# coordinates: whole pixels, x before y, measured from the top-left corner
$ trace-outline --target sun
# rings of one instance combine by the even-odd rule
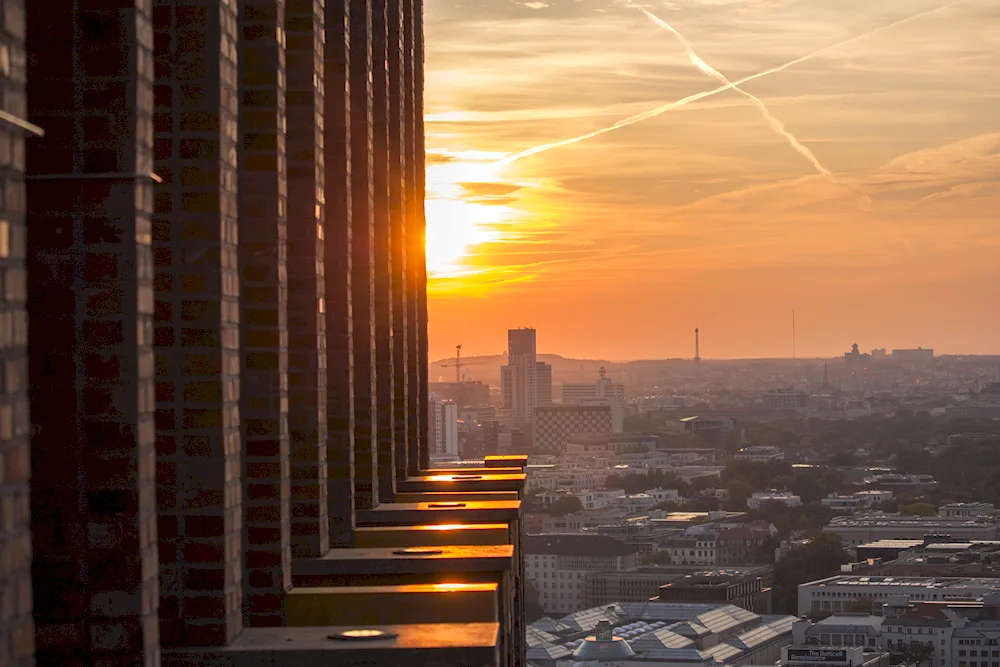
[[[467,261],[476,246],[500,240],[503,235],[499,227],[515,218],[516,212],[512,208],[475,192],[474,186],[508,184],[501,172],[504,168],[496,164],[505,154],[476,151],[453,152],[444,150],[427,151],[440,157],[441,162],[433,162],[427,166],[425,212],[427,222],[426,241],[427,270],[430,277],[456,277],[472,271]]]

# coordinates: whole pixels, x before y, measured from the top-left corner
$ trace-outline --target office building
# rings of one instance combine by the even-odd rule
[[[930,517],[877,513],[838,517],[834,517],[822,530],[840,536],[845,546],[854,546],[885,539],[921,539],[929,535],[946,535],[955,540],[997,540],[997,526],[990,517],[979,517],[975,519],[961,519],[936,516]]]
[[[544,406],[553,404],[552,375],[552,366],[539,360],[536,364],[536,406]]]
[[[773,572],[771,566],[738,566],[708,570],[698,567],[669,565],[665,566],[647,565],[633,571],[613,572],[598,572],[587,577],[586,607],[597,607],[618,601],[644,602],[661,596],[661,587],[667,584],[675,585],[674,591],[661,600],[666,601],[703,603],[724,602],[761,614],[770,613]],[[676,600],[670,595],[678,595]]]
[[[537,453],[565,454],[568,438],[582,434],[605,435],[612,433],[613,419],[611,406],[602,404],[596,405],[554,405],[539,407],[534,410],[534,448]]]
[[[810,394],[804,391],[795,389],[794,387],[786,387],[765,393],[762,397],[763,408],[766,410],[785,411],[799,411],[806,410],[809,406]]]
[[[523,541],[525,558],[525,577],[536,589],[541,606],[547,615],[571,613],[585,608],[587,575],[599,572],[618,572],[636,569],[638,549],[607,536],[591,534],[555,534],[551,535],[527,535]]]
[[[855,611],[860,600],[864,605],[872,604],[874,612],[881,614],[881,606],[898,596],[912,603],[927,602],[953,603],[974,601],[985,596],[1000,595],[1000,578],[950,577],[906,577],[851,575],[834,576],[798,585],[798,612],[800,616]]]
[[[60,2],[4,0],[0,2],[3,93],[0,136],[7,147],[0,228],[4,381],[0,396],[1,502],[4,520],[0,526],[0,665],[75,666],[290,667],[308,664],[464,664],[524,667],[519,497],[524,474],[429,475],[424,175],[422,3],[413,1],[143,0]],[[489,499],[438,507],[420,501],[445,485],[456,499],[489,488]],[[466,584],[447,590],[426,585],[437,577]],[[490,471],[500,462],[521,470],[524,459],[484,461]],[[486,546],[469,546],[469,532],[492,537]],[[440,550],[444,561],[428,562],[429,547]],[[443,524],[468,529],[425,530]]]

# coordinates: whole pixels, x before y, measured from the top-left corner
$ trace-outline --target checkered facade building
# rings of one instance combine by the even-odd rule
[[[609,405],[564,405],[537,407],[534,412],[533,439],[535,450],[540,453],[564,453],[568,438],[581,434],[610,434],[612,430],[612,411]]]

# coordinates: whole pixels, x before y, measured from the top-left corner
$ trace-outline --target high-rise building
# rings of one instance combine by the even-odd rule
[[[426,265],[424,255],[423,0],[104,0],[97,2],[0,0],[0,142],[6,147],[0,203],[0,315],[5,333],[0,339],[0,510],[0,666],[122,665],[150,667],[448,664],[525,666],[519,498],[525,475],[490,473],[501,463],[523,469],[524,458],[485,461],[479,473],[461,477],[429,466]],[[487,547],[467,546],[471,530],[492,532]],[[446,490],[458,503],[435,505],[427,493]],[[466,582],[453,588],[426,586],[437,581]],[[445,558],[427,562],[428,547]]]
[[[512,411],[515,419],[518,423],[528,423],[532,420],[534,408],[539,404],[539,363],[536,357],[536,331],[532,329],[516,329],[508,331],[508,364],[501,368],[501,382],[505,408]],[[547,390],[549,403],[551,403],[551,369],[549,369]]]
[[[539,360],[536,364],[536,407],[539,406],[551,405],[553,403],[552,380],[553,379],[552,366]]]
[[[429,400],[429,440],[433,453],[443,457],[459,457],[458,407],[454,402],[442,400],[432,394]]]

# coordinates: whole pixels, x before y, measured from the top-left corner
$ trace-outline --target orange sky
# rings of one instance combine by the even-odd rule
[[[431,359],[451,356],[460,342],[466,355],[502,352],[508,327],[537,327],[540,351],[580,357],[622,359],[692,356],[692,329],[700,326],[704,357],[791,356],[791,309],[796,309],[798,356],[834,356],[858,341],[862,348],[925,346],[947,353],[1000,353],[1000,2],[971,0],[883,29],[890,24],[948,4],[947,0],[696,0],[642,4],[595,0],[427,1],[426,12],[427,62],[428,235]],[[808,60],[740,85],[739,90],[726,90],[633,123],[621,121],[786,63],[848,39]],[[522,157],[523,151],[552,144],[563,144]],[[693,56],[670,26],[690,43]]]

